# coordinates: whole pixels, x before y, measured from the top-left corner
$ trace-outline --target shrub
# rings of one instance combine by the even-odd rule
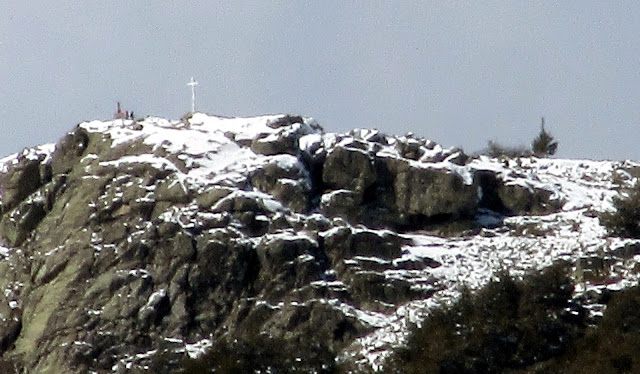
[[[640,358],[637,354],[637,348],[640,344],[640,313],[634,312],[640,309],[640,285],[613,294],[601,302],[608,303],[603,317],[597,325],[586,328],[584,308],[570,301],[573,287],[567,275],[568,265],[558,264],[522,281],[516,281],[502,274],[500,278],[475,294],[466,291],[457,303],[446,309],[436,310],[423,321],[422,327],[412,329],[407,346],[396,351],[388,363],[387,372],[420,373],[562,373],[570,374],[629,373],[640,373]]]
[[[389,362],[391,370],[409,373],[501,373],[507,370],[517,370],[548,359],[565,351],[580,333],[584,314],[575,315],[568,312],[573,286],[568,275],[568,265],[563,263],[551,267],[538,274],[530,276],[527,282],[515,280],[503,273],[498,278],[476,293],[465,292],[458,302],[448,308],[433,311],[423,322],[420,328],[414,327],[410,333],[407,346],[396,351]]]
[[[524,147],[511,147],[502,145],[494,141],[489,141],[487,147],[487,154],[488,156],[497,158],[504,157],[508,158],[527,157],[531,156],[531,152]]]
[[[636,286],[613,295],[599,324],[588,332],[574,347],[563,355],[549,362],[546,366],[547,371],[552,373],[561,372],[571,374],[622,373],[636,373],[640,371],[640,358],[637,354],[637,348],[640,344],[640,314],[634,311],[640,310],[640,287]]]
[[[600,214],[599,218],[601,223],[608,231],[610,235],[615,236],[635,238],[640,238],[640,186],[636,186],[625,195],[620,195],[613,198],[614,212],[608,212]]]

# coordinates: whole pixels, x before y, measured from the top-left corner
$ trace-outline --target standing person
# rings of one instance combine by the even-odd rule
[[[121,110],[121,106],[120,102],[117,102],[117,110],[115,114],[114,115],[114,119],[121,119],[123,118],[123,114]]]

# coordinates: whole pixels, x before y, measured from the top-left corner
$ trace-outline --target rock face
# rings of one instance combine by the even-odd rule
[[[552,191],[542,188],[537,188],[527,183],[517,180],[506,181],[500,178],[499,174],[486,170],[481,170],[475,172],[475,178],[476,182],[480,187],[482,194],[479,205],[499,213],[510,215],[537,214],[547,214],[558,211],[563,207],[563,200],[554,197]]]
[[[86,122],[78,126],[55,146],[30,149],[6,162],[0,181],[2,200],[0,267],[0,353],[7,366],[28,373],[97,372],[127,372],[132,368],[144,368],[159,352],[175,358],[161,370],[172,371],[180,358],[224,335],[247,337],[264,332],[291,342],[321,342],[326,348],[338,353],[356,338],[377,329],[375,316],[410,300],[425,299],[443,287],[430,277],[410,281],[400,273],[441,267],[437,259],[408,257],[404,248],[412,240],[389,229],[409,231],[462,218],[473,219],[480,207],[499,207],[509,213],[547,212],[551,195],[512,186],[498,175],[474,179],[477,168],[465,167],[466,155],[411,136],[392,138],[374,131],[357,130],[344,135],[326,134],[311,120],[288,115],[231,120],[199,114],[181,122],[150,118],[143,121]],[[486,189],[484,201],[477,191]]]
[[[340,216],[352,223],[361,222],[375,227],[414,228],[433,222],[474,216],[477,210],[477,185],[456,171],[456,163],[463,158],[460,151],[436,149],[431,143],[410,138],[390,138],[375,132],[354,131],[351,136],[344,139],[324,139],[329,144],[315,151],[316,157],[325,159],[322,165],[322,183],[325,191],[321,198],[321,210],[329,216]]]

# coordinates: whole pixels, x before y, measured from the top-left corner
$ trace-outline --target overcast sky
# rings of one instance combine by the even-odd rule
[[[184,1],[138,0],[134,1],[0,0],[0,155],[7,155],[28,146],[55,142],[82,120],[111,119],[118,100],[138,116],[154,115],[178,119],[190,110],[191,94],[187,83],[193,75],[198,82],[196,110],[227,116],[248,116],[277,113],[293,113],[315,118],[327,131],[344,132],[356,127],[375,128],[389,134],[414,133],[448,146],[459,146],[469,153],[483,149],[489,139],[508,145],[528,145],[539,131],[540,117],[545,116],[547,128],[560,143],[557,157],[608,159],[640,158],[640,1],[349,1],[339,0],[305,1]]]

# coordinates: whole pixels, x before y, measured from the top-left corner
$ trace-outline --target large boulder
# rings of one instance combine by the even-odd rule
[[[362,203],[363,199],[362,195],[352,190],[341,189],[339,190],[331,191],[322,195],[320,206],[321,209],[324,214],[330,217],[342,217],[353,221],[358,219],[364,215],[365,208]]]
[[[464,180],[462,176],[452,169],[428,167],[414,164],[404,159],[388,157],[380,157],[372,158],[365,151],[337,147],[327,157],[323,173],[323,180],[326,186],[332,188],[321,197],[321,208],[326,215],[343,217],[352,222],[363,222],[372,226],[387,227],[419,228],[431,223],[473,216],[477,209],[477,186]]]
[[[18,205],[5,212],[0,219],[0,237],[2,242],[10,246],[20,246],[31,234],[48,212],[52,209],[58,195],[63,192],[66,176],[55,176],[52,180],[45,184],[40,186],[39,189],[32,193],[26,198],[18,203]],[[11,207],[15,200],[7,202],[5,209]],[[13,195],[14,199],[20,195]]]
[[[357,256],[366,257],[374,257],[386,260],[391,260],[400,257],[402,253],[401,247],[405,244],[407,244],[407,240],[390,231],[384,231],[356,230],[349,227],[339,227],[327,232],[324,238],[324,245],[326,253],[334,266],[340,265],[345,259],[349,259]]]
[[[32,232],[44,217],[46,213],[44,201],[39,199],[30,199],[24,202],[3,216],[0,222],[0,236],[3,242],[12,247],[19,246]]]
[[[467,184],[461,175],[451,170],[425,167],[413,167],[408,161],[391,158],[381,160],[382,167],[387,170],[393,180],[394,208],[398,213],[413,216],[435,217],[440,216],[450,216],[455,218],[475,215],[477,207],[477,187],[473,184]]]
[[[400,269],[411,267],[416,270],[431,267],[438,267],[438,263],[430,259],[423,259],[422,261],[402,259],[402,246],[408,243],[408,240],[393,232],[387,231],[358,230],[348,227],[339,227],[328,231],[324,237],[324,246],[328,259],[346,288],[350,299],[358,306],[370,309],[385,309],[392,304],[405,302],[435,291],[430,286],[415,290],[407,280],[389,275]]]
[[[78,127],[61,139],[58,143],[52,159],[52,168],[53,174],[64,174],[69,172],[85,154],[92,135],[85,129],[78,126]]]
[[[476,183],[480,188],[480,206],[484,208],[489,209],[501,214],[512,215],[537,214],[547,214],[555,212],[561,209],[563,205],[563,201],[553,197],[553,192],[543,188],[537,188],[524,181],[506,181],[500,177],[496,172],[489,170],[476,170],[474,174],[474,179]]]
[[[509,213],[518,215],[529,214],[547,214],[555,212],[562,208],[562,201],[552,198],[553,192],[545,189],[535,188],[529,185],[515,184],[508,183],[501,186],[498,192],[499,197]]]
[[[278,155],[271,158],[267,164],[251,172],[250,177],[252,186],[262,191],[270,194],[287,207],[297,212],[304,212],[308,209],[310,202],[310,194],[312,185],[310,179],[309,174],[302,163],[296,157],[288,155]]]
[[[17,157],[16,162],[10,164],[8,170],[0,176],[0,190],[2,194],[2,212],[7,212],[19,204],[30,195],[35,192],[43,185],[47,183],[51,180],[51,165],[47,162],[48,156],[43,153],[36,153],[26,150]]]
[[[316,124],[307,124],[302,117],[298,116],[285,115],[273,121],[267,123],[267,127],[278,130],[273,133],[264,133],[258,134],[255,138],[250,141],[250,148],[255,153],[269,156],[272,155],[285,154],[296,155],[300,153],[299,140],[302,136],[319,131],[320,129]]]
[[[359,149],[342,147],[336,147],[329,152],[324,163],[322,177],[324,183],[327,188],[334,189],[345,189],[354,191],[361,194],[368,188],[376,182],[377,176],[372,156],[365,151]]]

